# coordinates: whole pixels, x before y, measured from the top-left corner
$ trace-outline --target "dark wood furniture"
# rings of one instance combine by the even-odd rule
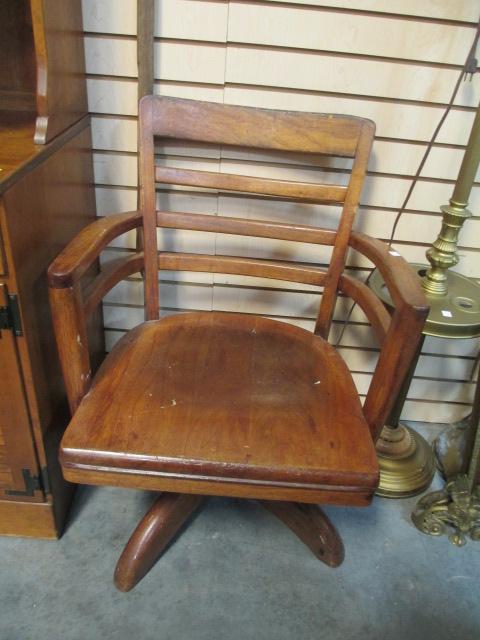
[[[90,128],[87,114],[81,11],[80,0],[1,0],[0,9],[0,239],[0,534],[54,538],[60,536],[73,487],[64,481],[58,463],[58,443],[68,420],[68,409],[54,340],[48,297],[46,270],[52,259],[65,244],[95,217]],[[93,358],[103,351],[100,312],[96,312],[89,329]]]
[[[45,144],[88,113],[85,85],[85,72],[81,0],[2,0],[0,7],[0,105],[1,110],[29,112],[35,123],[34,138],[36,144]]]
[[[48,269],[57,340],[73,417],[60,448],[64,475],[71,481],[164,491],[138,526],[117,565],[115,580],[118,589],[130,590],[151,567],[177,530],[208,494],[256,499],[283,521],[326,563],[336,567],[344,557],[341,539],[316,503],[367,506],[378,483],[378,469],[374,445],[416,348],[428,309],[414,273],[398,254],[379,241],[351,231],[374,134],[374,124],[359,118],[270,111],[148,96],[140,101],[140,149],[141,211],[110,216],[82,231]],[[324,286],[315,333],[256,315],[209,312],[180,314],[159,320],[158,269],[217,272],[279,279]],[[154,137],[353,158],[348,186],[302,183],[206,172],[154,167]],[[196,214],[156,211],[155,182],[247,192],[310,201],[344,204],[338,230]],[[301,264],[239,257],[157,252],[157,227],[187,229],[285,239],[333,246],[332,262],[327,270]],[[87,348],[86,321],[102,297],[121,278],[145,268],[146,322],[129,332],[112,351],[92,381]],[[363,409],[346,364],[327,339],[338,292],[356,299],[370,320],[383,348]],[[82,276],[111,238],[142,225],[144,233],[145,250],[109,264],[86,290],[81,288]],[[392,318],[368,287],[343,272],[348,247],[362,252],[380,268],[397,307]]]

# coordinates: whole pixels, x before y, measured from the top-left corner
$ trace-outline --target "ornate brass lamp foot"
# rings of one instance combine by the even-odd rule
[[[414,496],[425,490],[431,483],[435,470],[435,465],[433,453],[429,444],[421,435],[405,425],[399,424],[398,427],[384,426],[376,445],[380,471],[380,482],[376,494],[383,497],[398,498]]]
[[[471,493],[467,475],[462,475],[447,483],[444,490],[433,492],[420,499],[412,515],[413,524],[423,533],[434,536],[445,535],[450,530],[449,540],[456,546],[462,546],[466,544],[467,534],[472,540],[480,541],[480,486]]]

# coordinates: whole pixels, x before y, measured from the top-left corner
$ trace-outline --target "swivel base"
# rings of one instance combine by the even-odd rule
[[[117,564],[114,577],[114,584],[121,591],[125,592],[129,591],[150,571],[179,530],[206,499],[202,496],[173,493],[162,493],[137,526],[126,546]],[[344,559],[344,546],[339,534],[324,512],[315,504],[303,504],[291,502],[262,500],[258,502],[284,523],[313,553],[321,561],[331,567],[338,567]]]
[[[399,424],[398,427],[385,426],[376,444],[380,473],[380,482],[376,494],[382,497],[395,498],[403,498],[416,495],[428,488],[432,481],[435,471],[435,464],[433,452],[427,441],[420,435],[409,427]]]

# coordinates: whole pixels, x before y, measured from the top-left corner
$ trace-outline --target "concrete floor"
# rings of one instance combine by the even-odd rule
[[[376,499],[371,507],[364,509],[334,507],[326,509],[343,536],[347,556],[342,566],[334,570],[323,565],[280,522],[253,502],[211,499],[146,578],[131,593],[123,594],[113,588],[112,576],[115,563],[134,526],[153,499],[153,494],[110,488],[83,488],[78,495],[67,531],[58,543],[14,538],[0,538],[0,640],[250,640],[337,640],[430,640],[480,640],[480,543],[468,542],[465,548],[455,549],[444,536],[438,539],[419,534],[410,521],[410,513],[418,498],[403,500]]]

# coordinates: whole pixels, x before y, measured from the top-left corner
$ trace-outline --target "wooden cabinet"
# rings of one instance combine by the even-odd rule
[[[58,442],[68,421],[68,411],[52,329],[45,269],[72,237],[95,217],[90,127],[86,104],[81,0],[2,0],[0,8],[0,534],[57,537],[61,532],[72,493],[70,485],[63,480],[57,461]],[[104,352],[101,317],[98,313],[92,320],[90,328],[94,361]]]

